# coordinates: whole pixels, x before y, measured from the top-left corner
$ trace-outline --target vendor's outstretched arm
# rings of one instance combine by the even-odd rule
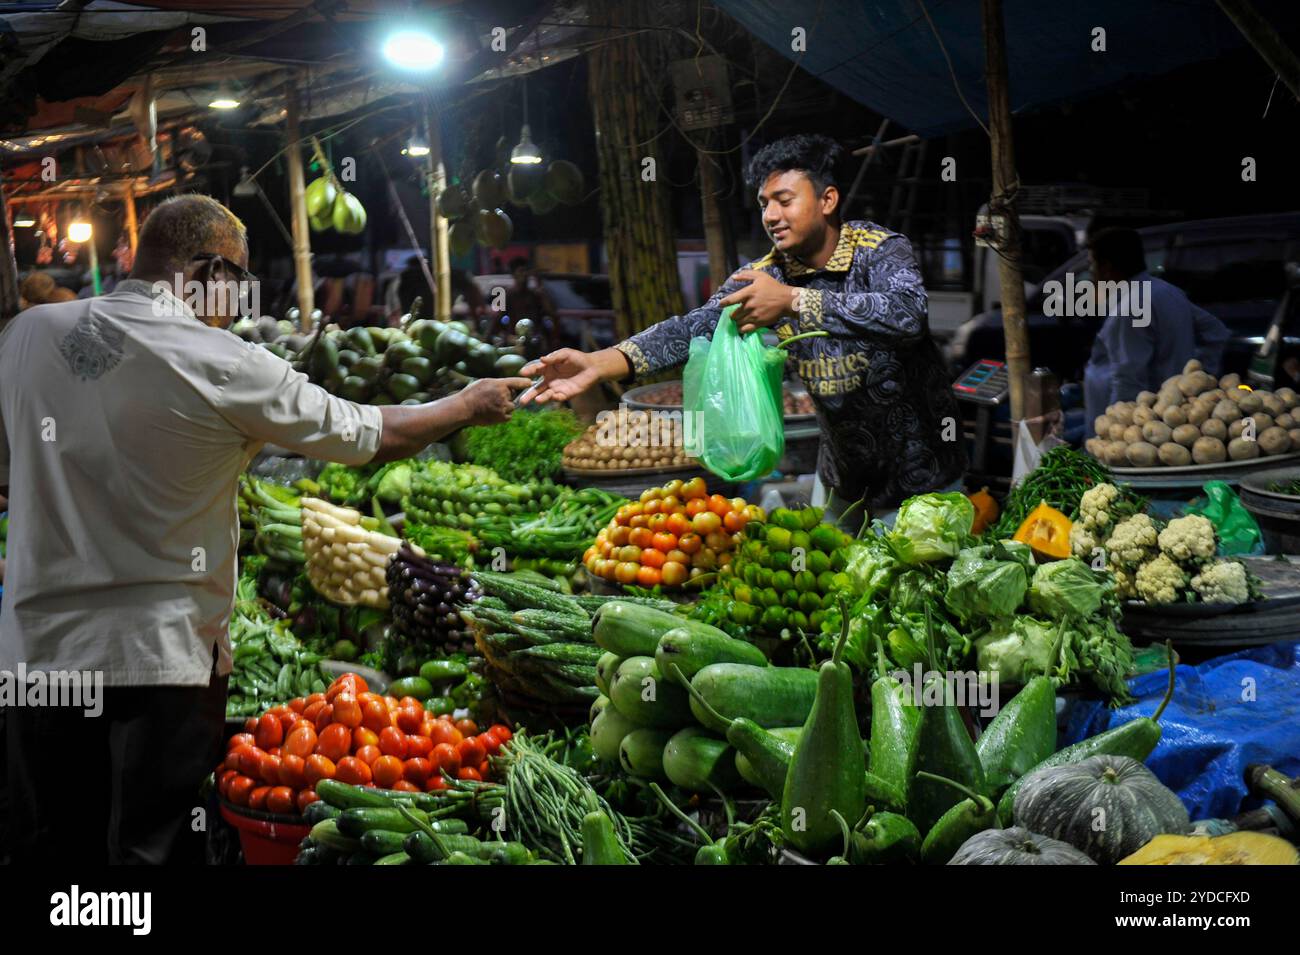
[[[372,461],[379,463],[410,457],[429,445],[466,426],[495,423],[508,420],[514,407],[512,394],[530,384],[525,378],[479,379],[457,393],[436,401],[410,406],[381,406],[383,424],[379,447]]]

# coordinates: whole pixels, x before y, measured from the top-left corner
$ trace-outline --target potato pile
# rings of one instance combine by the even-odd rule
[[[1300,395],[1288,387],[1273,392],[1243,387],[1239,374],[1228,374],[1217,380],[1202,369],[1200,361],[1190,360],[1181,374],[1165,380],[1158,393],[1143,390],[1134,401],[1115,403],[1093,422],[1096,435],[1085,443],[1089,453],[1111,467],[1144,468],[1239,461],[1300,451]]]
[[[632,410],[622,406],[615,412],[602,413],[601,419],[563,449],[562,463],[565,468],[618,471],[639,468],[671,469],[698,466],[698,462],[684,453],[683,442],[684,435],[680,413],[674,417],[665,413]]]

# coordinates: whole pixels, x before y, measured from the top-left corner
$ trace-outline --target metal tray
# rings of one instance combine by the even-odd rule
[[[1109,467],[1117,477],[1138,477],[1185,474],[1206,476],[1206,479],[1218,472],[1226,472],[1238,475],[1238,480],[1243,475],[1275,469],[1280,462],[1300,460],[1300,452],[1290,452],[1286,454],[1274,455],[1242,461],[1230,461],[1208,464],[1197,464],[1181,466],[1166,466],[1147,468],[1133,468]]]

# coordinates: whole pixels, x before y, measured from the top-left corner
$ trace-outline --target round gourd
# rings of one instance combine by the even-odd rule
[[[1133,423],[1137,425],[1144,425],[1148,422],[1156,419],[1152,408],[1139,405],[1133,409]]]
[[[1127,461],[1132,467],[1147,468],[1157,465],[1158,453],[1156,446],[1143,440],[1133,443],[1129,443],[1126,450]]]
[[[1180,426],[1173,430],[1171,437],[1172,441],[1187,448],[1191,448],[1197,439],[1201,436],[1199,428],[1194,423],[1191,423]]]
[[[1145,440],[1157,446],[1171,440],[1172,430],[1168,425],[1161,421],[1151,421],[1141,427],[1141,440]]]
[[[1192,456],[1195,463],[1199,464],[1220,463],[1226,459],[1227,451],[1223,441],[1218,438],[1203,436],[1194,443],[1192,450]]]
[[[1263,403],[1261,399],[1258,395],[1251,393],[1243,393],[1238,401],[1238,406],[1243,415],[1249,415],[1260,411],[1263,407]]]
[[[1153,392],[1146,390],[1139,392],[1135,400],[1136,404],[1142,407],[1153,407],[1157,399],[1157,395]]]
[[[1266,455],[1271,455],[1287,453],[1290,449],[1291,444],[1290,437],[1287,431],[1280,427],[1274,426],[1261,431],[1258,436],[1257,443],[1262,453]]]
[[[1228,425],[1220,419],[1211,417],[1203,422],[1200,427],[1201,433],[1203,436],[1217,439],[1221,441],[1226,441],[1228,437]]]
[[[1188,422],[1187,415],[1187,410],[1182,405],[1175,405],[1166,409],[1162,417],[1163,422],[1171,428],[1177,427]]]
[[[1213,417],[1226,423],[1240,418],[1242,414],[1235,401],[1225,398],[1217,403],[1212,414]]]
[[[1161,463],[1167,466],[1185,466],[1192,463],[1192,458],[1190,450],[1181,444],[1169,442],[1159,446],[1158,453]]]
[[[1120,423],[1113,423],[1109,429],[1108,436],[1111,441],[1116,442],[1122,442],[1124,437],[1126,426]]]
[[[1103,439],[1109,440],[1109,432],[1111,425],[1115,423],[1114,420],[1107,415],[1100,415],[1094,419],[1094,431],[1097,436]]]
[[[1227,447],[1228,456],[1232,460],[1247,460],[1257,458],[1260,453],[1260,446],[1258,441],[1239,437],[1230,441]]]
[[[1157,835],[1185,833],[1190,825],[1189,813],[1177,795],[1165,786],[1140,762],[1127,756],[1094,756],[1077,763],[1051,767],[1034,772],[1023,781],[1014,799],[1013,813],[1016,826],[1069,843],[1100,864],[1112,864],[1141,848]]]
[[[1144,440],[1143,427],[1137,424],[1131,424],[1124,429],[1123,441],[1127,444],[1133,444]]]
[[[1004,829],[989,829],[978,833],[966,840],[949,861],[948,865],[1096,865],[1091,858],[1067,843],[1041,835],[1020,827],[1011,827]]]
[[[1219,386],[1226,392],[1237,388],[1241,381],[1240,375],[1236,373],[1232,373],[1222,376],[1219,380]]]

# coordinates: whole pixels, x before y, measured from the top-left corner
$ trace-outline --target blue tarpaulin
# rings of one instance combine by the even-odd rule
[[[981,3],[976,0],[923,0],[935,30],[931,29],[919,0],[821,0],[796,4],[773,0],[715,0],[718,6],[765,43],[835,89],[921,135],[930,136],[975,126],[975,121],[958,96],[953,80],[976,113],[988,122]],[[1004,17],[1012,110],[1076,98],[1137,79],[1163,74],[1184,66],[1211,61],[1246,47],[1246,40],[1213,0],[1091,0],[1085,3],[1004,0]],[[1300,5],[1293,0],[1256,0],[1255,7],[1280,32],[1300,26]],[[935,31],[951,59],[951,73]],[[1104,40],[1105,51],[1093,49]]]
[[[1258,808],[1259,800],[1249,796],[1242,776],[1248,763],[1267,763],[1291,778],[1300,775],[1300,643],[1292,642],[1250,649],[1191,666],[1177,666],[1175,695],[1159,721],[1164,729],[1158,746],[1146,762],[1149,768],[1182,798],[1193,819],[1228,818],[1246,809]],[[1136,703],[1114,711],[1097,702],[1076,702],[1064,712],[1065,726],[1060,743],[1064,746],[1140,716],[1152,716],[1167,688],[1167,671],[1137,677],[1131,684]]]

